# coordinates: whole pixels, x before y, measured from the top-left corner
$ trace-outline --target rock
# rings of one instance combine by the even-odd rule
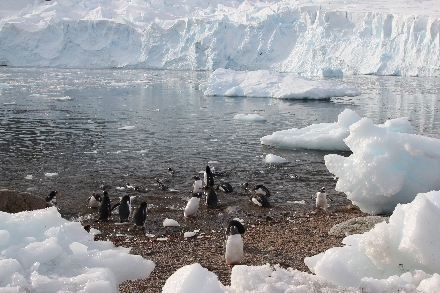
[[[45,199],[29,193],[23,192],[19,192],[11,190],[5,189],[0,189],[0,211],[11,213],[16,213],[28,210],[42,209],[46,208],[46,204]]]
[[[344,237],[353,234],[361,234],[371,230],[376,224],[384,221],[388,221],[389,217],[375,216],[368,216],[362,217],[354,218],[344,222],[337,224],[331,228],[328,234],[333,236]]]

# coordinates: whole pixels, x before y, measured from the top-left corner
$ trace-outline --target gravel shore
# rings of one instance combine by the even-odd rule
[[[117,246],[131,247],[131,253],[140,255],[154,262],[156,267],[148,278],[123,282],[119,287],[119,292],[161,292],[166,280],[178,269],[186,265],[198,263],[217,275],[221,284],[230,285],[231,267],[227,266],[224,258],[225,226],[232,216],[226,212],[201,207],[196,218],[183,218],[178,219],[180,226],[174,227],[163,227],[163,219],[176,217],[176,213],[168,211],[156,211],[148,217],[145,230],[134,228],[132,223],[118,224],[116,214],[109,221],[97,222],[91,220],[82,224],[89,224],[93,228],[100,230],[101,234],[96,236],[96,240],[110,240]],[[341,241],[345,236],[337,236],[329,234],[330,229],[335,225],[357,217],[367,216],[355,208],[343,206],[335,207],[329,212],[311,210],[304,212],[269,212],[270,209],[259,209],[241,214],[240,219],[245,221],[246,231],[244,235],[244,258],[241,264],[253,266],[268,264],[273,265],[277,264],[285,268],[291,267],[298,270],[311,273],[304,263],[304,258],[323,252],[332,247],[341,246]],[[184,232],[196,231],[196,236],[189,238],[184,238]]]

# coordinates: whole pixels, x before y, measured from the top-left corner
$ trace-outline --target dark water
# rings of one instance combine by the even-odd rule
[[[335,200],[333,205],[349,203],[344,196],[334,190],[335,180],[325,167],[323,156],[328,153],[309,150],[279,150],[261,146],[259,138],[279,130],[304,127],[316,123],[337,121],[337,117],[346,107],[381,124],[388,118],[408,117],[413,125],[421,134],[439,138],[440,79],[361,76],[345,78],[343,82],[354,84],[363,91],[363,95],[352,98],[341,98],[324,101],[294,101],[265,98],[232,98],[203,96],[203,82],[210,76],[208,72],[151,71],[139,70],[26,69],[0,68],[0,187],[29,192],[45,197],[52,188],[62,193],[58,200],[60,211],[67,218],[85,213],[84,204],[89,195],[103,183],[113,186],[111,193],[115,198],[124,194],[114,188],[128,183],[141,186],[147,191],[139,194],[138,199],[147,199],[151,207],[180,210],[184,207],[193,181],[191,177],[199,173],[208,164],[224,175],[215,179],[229,181],[237,190],[233,195],[221,196],[223,204],[246,210],[250,206],[239,186],[243,182],[266,184],[273,194],[271,201],[276,209],[294,211],[309,210],[314,205],[309,196],[325,185]],[[232,119],[238,113],[258,113],[267,118],[267,122],[243,122]],[[269,152],[286,158],[288,163],[274,166],[263,163],[263,157]],[[162,179],[172,191],[160,191],[154,178]],[[172,178],[167,172],[169,166],[176,171]],[[304,200],[305,204],[293,203]]]

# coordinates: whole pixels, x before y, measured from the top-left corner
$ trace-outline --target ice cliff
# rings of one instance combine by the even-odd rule
[[[0,3],[0,64],[11,66],[102,68],[118,67],[187,70],[214,70],[218,68],[227,68],[237,70],[267,70],[298,73],[305,76],[337,76],[359,74],[416,76],[440,76],[440,42],[439,37],[440,19],[435,14],[426,16],[384,11],[361,11],[339,10],[309,1],[310,7],[303,1],[260,2],[256,1],[183,1],[178,4],[159,1],[115,1],[110,2],[98,0],[73,0],[45,1],[18,0],[15,4]]]

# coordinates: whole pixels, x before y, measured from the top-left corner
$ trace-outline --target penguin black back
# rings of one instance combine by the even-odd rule
[[[205,187],[206,205],[210,208],[216,208],[218,200],[217,195],[214,189],[215,188],[213,188],[209,186],[205,186]]]
[[[228,224],[227,230],[228,234],[231,228],[232,227],[236,227],[237,230],[239,234],[244,234],[245,232],[245,228],[241,222],[237,220],[230,220]]]
[[[128,195],[124,195],[121,200],[120,203],[119,208],[119,212],[120,222],[122,223],[128,221],[128,219],[130,215],[130,196]]]
[[[206,166],[205,177],[205,185],[212,186],[210,187],[214,186],[214,179],[213,175],[209,166]]]
[[[263,194],[255,194],[250,197],[250,200],[254,203],[262,207],[271,207],[270,202],[269,203],[268,197]]]
[[[137,227],[143,227],[145,223],[146,219],[147,211],[147,201],[146,203],[145,201],[141,203],[137,209],[133,217],[133,221]]]
[[[228,193],[233,192],[233,188],[231,184],[227,182],[224,182],[220,183],[217,187],[217,189],[222,191],[226,193]]]
[[[270,192],[267,187],[266,187],[263,185],[259,184],[254,187],[254,192],[258,194],[262,194],[266,196],[266,197],[270,197],[271,196]]]
[[[111,215],[111,201],[108,195],[108,191],[104,191],[102,200],[101,204],[99,208],[99,216],[98,220],[108,220],[108,219]]]

